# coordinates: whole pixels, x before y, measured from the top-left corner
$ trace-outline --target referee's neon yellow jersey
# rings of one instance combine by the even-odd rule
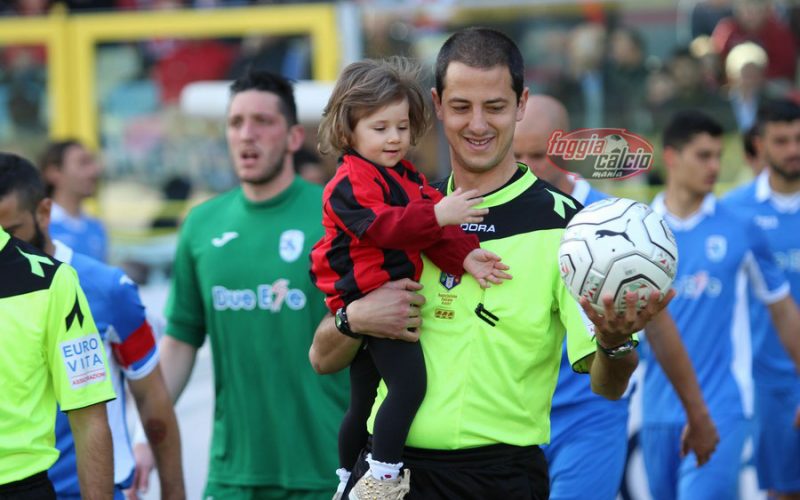
[[[0,485],[16,481],[46,470],[57,460],[58,452],[54,445],[56,402],[64,412],[114,399],[105,352],[75,272],[72,268],[49,257],[36,248],[10,236],[0,228]]]
[[[596,351],[590,323],[561,281],[557,253],[564,227],[582,205],[534,176],[527,168],[520,164],[520,169],[505,186],[485,196],[483,203],[475,207],[490,209],[482,223],[461,226],[480,238],[481,247],[499,255],[510,268],[513,279],[483,290],[468,273],[458,279],[443,273],[429,260],[425,259],[421,281],[426,302],[421,309],[422,320],[421,339],[427,371],[427,392],[410,430],[406,445],[413,447],[444,450],[469,448],[500,443],[521,446],[545,444],[549,441],[549,413],[557,379],[564,337],[567,331],[567,350],[573,370],[587,372],[586,357]],[[386,388],[382,382],[373,413],[385,396]]]

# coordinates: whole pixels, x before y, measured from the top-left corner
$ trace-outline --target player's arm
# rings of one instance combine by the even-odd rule
[[[625,392],[631,375],[638,364],[638,355],[635,350],[620,358],[612,358],[605,352],[629,343],[634,333],[643,329],[645,325],[669,303],[675,292],[671,290],[663,300],[659,300],[659,293],[655,290],[651,295],[646,306],[639,312],[636,308],[636,294],[630,292],[626,296],[626,311],[620,315],[614,312],[612,299],[609,295],[603,298],[604,314],[597,313],[590,305],[586,298],[582,298],[580,303],[586,315],[593,324],[598,351],[588,359],[590,366],[591,386],[594,393],[613,400],[619,399]]]
[[[175,467],[180,468],[181,464],[179,431],[176,422],[174,433],[178,443],[177,449],[164,450],[165,455],[153,457],[160,451],[152,448],[160,445],[155,444],[150,434],[153,430],[146,430],[147,421],[137,400],[140,414],[140,421],[134,433],[133,451],[136,467],[133,482],[128,494],[129,499],[138,498],[138,491],[146,492],[149,488],[149,477],[156,464],[162,469],[162,459],[167,461],[166,467],[171,470]],[[190,377],[196,357],[197,347],[167,335],[159,341],[159,370],[162,376],[162,384],[170,404],[174,404],[182,393]],[[170,489],[178,495],[176,476],[171,473],[169,481],[171,485]],[[166,478],[159,474],[162,489],[164,493],[164,482]],[[159,407],[164,402],[156,402]]]
[[[750,253],[746,259],[744,264],[755,293],[762,303],[767,306],[780,340],[795,364],[796,369],[800,374],[800,313],[797,306],[790,293],[790,286],[783,272],[777,263],[769,245],[768,240],[763,230],[751,222],[747,227],[748,231],[747,235],[751,243]]]
[[[800,315],[797,304],[789,294],[782,299],[769,305],[768,308],[773,322],[781,342],[789,355],[792,359],[795,365],[795,370],[800,374],[800,330]],[[796,412],[794,426],[800,428],[800,407]]]
[[[112,291],[115,307],[111,322],[115,333],[111,337],[111,349],[117,363],[122,369],[136,404],[142,429],[153,451],[158,468],[162,498],[171,499],[185,498],[181,457],[180,436],[171,398],[164,382],[158,364],[159,358],[155,335],[148,320],[135,283],[120,271]],[[150,470],[137,467],[134,476],[134,485],[141,488],[138,478]]]
[[[762,229],[752,222],[748,226],[752,257],[745,261],[751,282],[757,296],[767,307],[780,340],[789,355],[794,362],[796,371],[800,374],[800,332],[798,332],[800,321],[797,305],[790,295],[790,286],[778,264],[769,246],[767,237]],[[798,408],[795,420],[795,426],[800,427],[800,408]]]
[[[191,244],[194,213],[190,213],[182,226],[174,260],[170,293],[165,310],[167,319],[167,334],[160,339],[159,346],[161,371],[173,403],[178,400],[188,381],[194,366],[197,351],[204,341],[206,333],[204,301],[200,282],[196,273],[198,268]]]
[[[719,436],[705,403],[690,360],[673,319],[667,311],[663,311],[652,319],[645,329],[648,341],[655,356],[675,390],[687,415],[687,421],[681,440],[681,451],[684,456],[691,450],[695,452],[698,465],[702,465],[709,460],[719,441]]]
[[[635,350],[631,352],[624,357],[617,359],[612,359],[599,349],[597,353],[591,354],[588,360],[590,367],[591,387],[593,392],[609,400],[617,400],[621,398],[627,388],[630,377],[638,364],[638,354]]]
[[[113,453],[111,432],[108,423],[105,403],[97,403],[92,405],[67,411],[67,414],[74,439],[81,496],[84,500],[105,500],[113,497]]]
[[[424,297],[415,292],[422,288],[417,282],[407,279],[387,283],[363,297],[349,304],[346,310],[351,329],[359,334],[385,338],[390,338],[413,342],[419,339],[418,329],[421,323],[418,309],[425,301]],[[336,327],[331,315],[327,315],[318,326],[309,353],[309,359],[315,371],[321,374],[335,373],[349,365],[361,344],[361,340],[352,338],[342,334]]]
[[[159,473],[161,499],[184,499],[185,495],[181,455],[181,442],[177,420],[173,408],[172,400],[165,384],[159,366],[142,378],[135,380],[129,380],[129,386],[136,403],[140,419],[155,459]]]
[[[768,309],[780,340],[789,355],[794,362],[796,371],[800,374],[800,310],[790,294],[783,298],[768,305]]]
[[[165,335],[159,343],[160,359],[160,365],[166,387],[172,401],[176,403],[185,388],[192,372],[196,358],[198,348],[193,345],[168,335]]]

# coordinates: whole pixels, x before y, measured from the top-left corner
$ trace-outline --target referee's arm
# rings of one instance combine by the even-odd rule
[[[634,333],[643,329],[647,323],[666,307],[675,295],[675,291],[671,290],[661,301],[657,290],[652,293],[646,306],[638,313],[636,306],[637,297],[635,293],[628,293],[626,297],[626,311],[620,315],[614,312],[612,299],[608,296],[603,299],[605,310],[604,314],[598,314],[589,304],[586,298],[581,298],[580,303],[584,311],[595,327],[595,336],[597,343],[597,352],[589,359],[592,391],[613,401],[622,397],[628,385],[629,379],[638,364],[638,355],[635,350],[622,357],[613,359],[606,354],[607,350],[626,343]]]
[[[418,341],[420,323],[419,308],[425,301],[424,297],[415,292],[422,287],[417,283],[408,279],[404,279],[387,283],[363,297],[349,304],[346,309],[351,329],[358,334],[403,340],[413,342]],[[309,353],[310,362],[316,373],[327,374],[338,372],[349,365],[361,344],[361,340],[344,335],[336,328],[333,317],[329,314],[323,318],[316,331]]]
[[[81,497],[87,500],[100,500],[111,497],[113,493],[113,452],[112,437],[107,418],[107,412],[105,403],[98,403],[84,407],[71,410],[66,412],[74,440]]]

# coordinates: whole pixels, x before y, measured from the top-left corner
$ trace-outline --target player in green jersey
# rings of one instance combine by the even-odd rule
[[[58,458],[54,437],[57,404],[67,413],[75,441],[81,495],[88,500],[111,498],[113,489],[112,441],[104,402],[115,398],[104,349],[76,275],[72,268],[47,256],[38,248],[21,240],[37,241],[39,235],[23,233],[33,227],[24,220],[36,217],[36,205],[29,202],[44,194],[23,192],[13,197],[2,187],[11,185],[8,175],[16,174],[15,165],[25,164],[35,176],[37,171],[28,161],[15,155],[0,153],[0,277],[0,417],[0,498],[15,500],[39,500],[56,499],[46,471]],[[16,211],[17,203],[25,205],[27,210]]]
[[[547,466],[539,446],[549,439],[549,412],[566,328],[569,359],[574,370],[590,372],[592,390],[610,399],[620,398],[637,363],[631,336],[667,304],[654,294],[641,314],[636,312],[633,295],[627,297],[627,312],[618,316],[612,310],[609,296],[604,316],[596,313],[585,303],[583,310],[594,326],[584,323],[579,305],[570,297],[558,273],[557,250],[564,226],[581,205],[515,162],[511,146],[515,124],[524,114],[528,91],[523,85],[523,61],[516,44],[499,32],[481,28],[460,31],[446,41],[437,58],[434,104],[449,144],[453,174],[444,189],[449,192],[456,188],[479,190],[489,211],[483,222],[465,228],[478,236],[484,248],[504,256],[504,261],[515,271],[515,280],[483,292],[469,276],[458,281],[424,262],[419,299],[409,281],[393,284],[401,290],[384,287],[349,305],[344,330],[410,340],[420,334],[402,330],[424,324],[421,338],[428,374],[428,390],[410,430],[403,462],[412,470],[410,499],[487,498],[540,499],[548,496]],[[320,372],[333,372],[347,365],[357,350],[360,342],[342,334],[330,318],[321,323],[310,352],[311,364]]]
[[[330,471],[337,469],[337,431],[350,395],[346,375],[327,379],[316,376],[306,358],[315,328],[325,313],[324,295],[312,285],[308,273],[310,248],[324,234],[320,221],[322,189],[295,175],[291,156],[303,144],[304,130],[297,122],[292,88],[284,78],[266,73],[250,73],[233,82],[227,120],[227,138],[234,169],[241,186],[194,208],[182,225],[173,271],[172,287],[167,307],[167,336],[161,341],[161,363],[170,391],[176,398],[184,388],[192,370],[196,352],[208,336],[212,351],[216,399],[206,496],[224,500],[242,498],[328,499],[333,486]]]

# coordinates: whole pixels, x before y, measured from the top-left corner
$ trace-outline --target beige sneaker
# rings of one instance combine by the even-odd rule
[[[361,477],[351,490],[348,496],[349,500],[402,500],[410,490],[410,469],[404,469],[402,475],[395,480],[378,480],[373,478],[369,470]]]

